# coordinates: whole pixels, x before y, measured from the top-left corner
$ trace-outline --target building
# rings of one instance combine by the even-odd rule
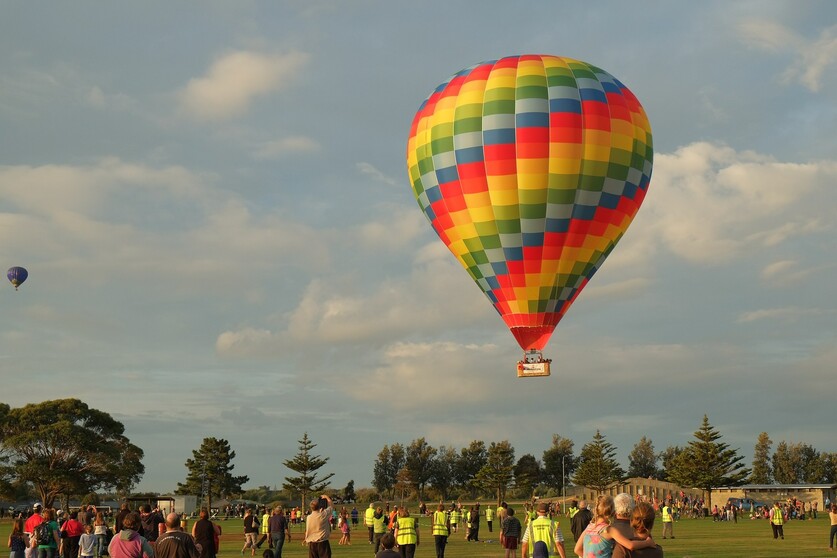
[[[750,499],[771,504],[776,501],[785,502],[792,497],[807,504],[817,502],[819,511],[825,510],[825,501],[835,502],[837,492],[837,484],[788,484],[760,485],[752,484],[732,487],[721,487],[712,489],[710,507],[716,504],[720,507],[726,504],[729,498]]]

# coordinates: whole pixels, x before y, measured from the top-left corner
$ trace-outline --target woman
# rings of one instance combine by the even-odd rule
[[[50,508],[43,511],[44,521],[36,527],[31,542],[32,548],[37,548],[37,554],[38,558],[55,558],[60,545],[59,530],[59,526],[55,519],[55,511]]]
[[[23,518],[19,517],[14,520],[12,530],[8,540],[8,546],[10,550],[10,558],[24,558],[26,549],[28,545],[28,537],[24,531],[24,523]]]
[[[653,527],[655,516],[655,512],[652,506],[645,502],[641,502],[636,505],[633,511],[630,524],[635,534],[634,539],[643,540],[650,536],[650,532]],[[658,545],[644,549],[635,551],[629,553],[620,543],[615,548],[613,552],[613,558],[625,558],[629,555],[634,558],[663,558],[664,554],[662,548]]]
[[[77,520],[78,512],[74,511],[69,514],[69,518],[61,526],[61,536],[62,540],[61,544],[62,552],[64,558],[78,558],[80,539],[84,531],[84,527],[82,523]]]
[[[830,508],[829,514],[831,526],[830,532],[829,551],[833,551],[834,543],[835,536],[837,536],[837,504],[832,504]]]
[[[611,558],[615,544],[618,543],[630,550],[638,550],[656,545],[650,537],[641,541],[630,541],[615,529],[611,527],[610,523],[614,515],[614,502],[612,497],[608,495],[600,495],[597,501],[593,520],[584,531],[575,546],[574,551],[576,555],[586,558]]]
[[[207,508],[201,508],[198,521],[193,524],[192,535],[200,551],[200,558],[215,558],[216,554],[215,533],[215,529],[213,524],[209,519],[209,514]]]
[[[105,551],[107,545],[108,529],[108,525],[103,513],[104,512],[98,511],[93,522],[94,534],[96,536],[97,542],[95,552],[95,558],[101,558]]]
[[[252,509],[247,508],[243,519],[245,540],[245,544],[241,550],[241,554],[244,554],[244,552],[247,548],[251,548],[251,556],[255,556],[257,538],[259,527],[259,523],[254,514]]]
[[[133,558],[154,557],[154,552],[147,540],[136,532],[140,525],[140,518],[139,514],[135,512],[131,512],[124,517],[122,521],[122,530],[115,534],[111,540],[108,549],[108,555],[112,558]]]
[[[399,511],[394,533],[399,550],[401,554],[402,558],[414,558],[416,548],[419,544],[419,538],[418,523],[417,519],[410,516],[409,511],[406,506],[402,506]]]

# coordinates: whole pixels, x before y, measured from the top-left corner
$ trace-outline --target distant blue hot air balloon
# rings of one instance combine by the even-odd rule
[[[7,271],[7,278],[15,288],[17,290],[20,285],[25,282],[28,277],[28,272],[25,268],[16,266],[11,268]]]

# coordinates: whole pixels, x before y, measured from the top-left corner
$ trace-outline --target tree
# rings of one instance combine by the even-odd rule
[[[772,468],[770,464],[770,450],[773,442],[765,431],[760,434],[754,447],[753,467],[749,482],[752,484],[763,484],[761,485],[771,484],[773,475]]]
[[[410,478],[417,490],[419,499],[423,499],[423,495],[424,489],[432,474],[431,464],[437,452],[438,451],[426,442],[424,437],[412,441],[406,450],[406,457],[405,466],[408,472]]]
[[[534,490],[540,483],[543,475],[541,465],[532,454],[524,454],[517,462],[513,469],[515,484],[519,488],[526,491],[527,497],[534,494]]]
[[[6,476],[15,484],[32,483],[45,507],[49,507],[61,494],[81,496],[99,490],[115,489],[126,492],[143,476],[143,450],[131,443],[124,433],[124,426],[107,413],[92,408],[78,399],[62,399],[42,402],[12,409],[6,405],[0,412],[0,441],[7,460]]]
[[[250,479],[246,476],[234,476],[230,473],[235,467],[232,462],[236,455],[227,440],[211,437],[204,438],[199,448],[192,451],[192,458],[186,459],[187,476],[184,483],[178,483],[175,493],[181,495],[202,495],[206,500],[207,509],[211,509],[212,498],[225,498],[242,493],[242,485]]]
[[[659,454],[659,460],[662,466],[659,472],[660,476],[660,480],[669,481],[669,471],[674,469],[676,462],[683,450],[678,446],[670,446]]]
[[[456,449],[454,447],[440,446],[435,457],[430,465],[431,471],[429,482],[438,493],[439,498],[444,501],[448,499],[449,492],[455,481],[455,469],[458,456]]]
[[[789,446],[783,439],[777,446],[772,459],[774,478],[777,483],[782,484],[793,484],[798,481],[797,468]]]
[[[609,443],[598,429],[592,441],[584,446],[579,457],[580,462],[575,472],[574,482],[579,485],[595,489],[600,493],[616,482],[621,481],[624,476],[624,471],[619,465],[615,458],[616,452],[616,447]]]
[[[330,485],[328,481],[335,473],[330,473],[318,479],[317,471],[327,463],[330,458],[323,458],[318,455],[311,455],[311,451],[318,445],[312,443],[305,432],[303,438],[299,441],[299,451],[294,458],[282,461],[286,467],[299,474],[295,477],[285,477],[283,488],[293,494],[301,494],[301,504],[304,508],[307,494],[321,492]]]
[[[777,482],[781,484],[809,483],[816,484],[828,481],[827,461],[823,459],[818,451],[809,444],[801,443],[788,444],[783,441],[778,444],[773,457],[774,476]]]
[[[657,465],[659,457],[655,452],[653,444],[651,440],[644,436],[635,445],[629,456],[629,469],[627,473],[627,477],[656,478],[660,475]]]
[[[401,444],[396,443],[389,446],[385,445],[378,455],[373,467],[373,484],[380,494],[389,494],[389,498],[394,496],[393,490],[397,481],[397,476],[400,470],[404,467],[405,461],[405,451]]]
[[[751,471],[741,464],[743,458],[736,449],[730,449],[728,444],[718,441],[723,437],[709,422],[708,418],[705,414],[701,427],[694,434],[694,438],[675,460],[672,467],[668,472],[669,480],[679,485],[701,488],[704,492],[704,502],[709,503],[712,489],[716,487],[736,486],[744,483]]]
[[[486,463],[477,474],[475,480],[478,486],[487,491],[495,493],[498,506],[505,498],[506,490],[514,477],[514,450],[509,441],[505,440],[498,443],[492,442],[488,448]]]
[[[455,477],[457,485],[467,489],[471,492],[471,496],[474,497],[474,490],[476,487],[473,482],[477,474],[485,465],[487,461],[487,453],[484,441],[473,440],[468,447],[460,449],[460,455],[455,468]]]
[[[563,491],[565,479],[571,478],[577,465],[577,461],[573,453],[574,442],[557,434],[553,434],[552,442],[552,446],[544,452],[542,457],[543,469],[543,480],[546,485],[557,490]]]
[[[353,502],[357,499],[354,486],[354,480],[349,480],[347,485],[343,491],[343,499],[349,502]]]

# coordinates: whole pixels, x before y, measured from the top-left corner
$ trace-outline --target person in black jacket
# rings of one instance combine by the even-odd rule
[[[593,518],[593,514],[587,507],[586,501],[582,500],[578,503],[579,509],[571,519],[571,531],[576,541],[580,538],[582,533]]]

